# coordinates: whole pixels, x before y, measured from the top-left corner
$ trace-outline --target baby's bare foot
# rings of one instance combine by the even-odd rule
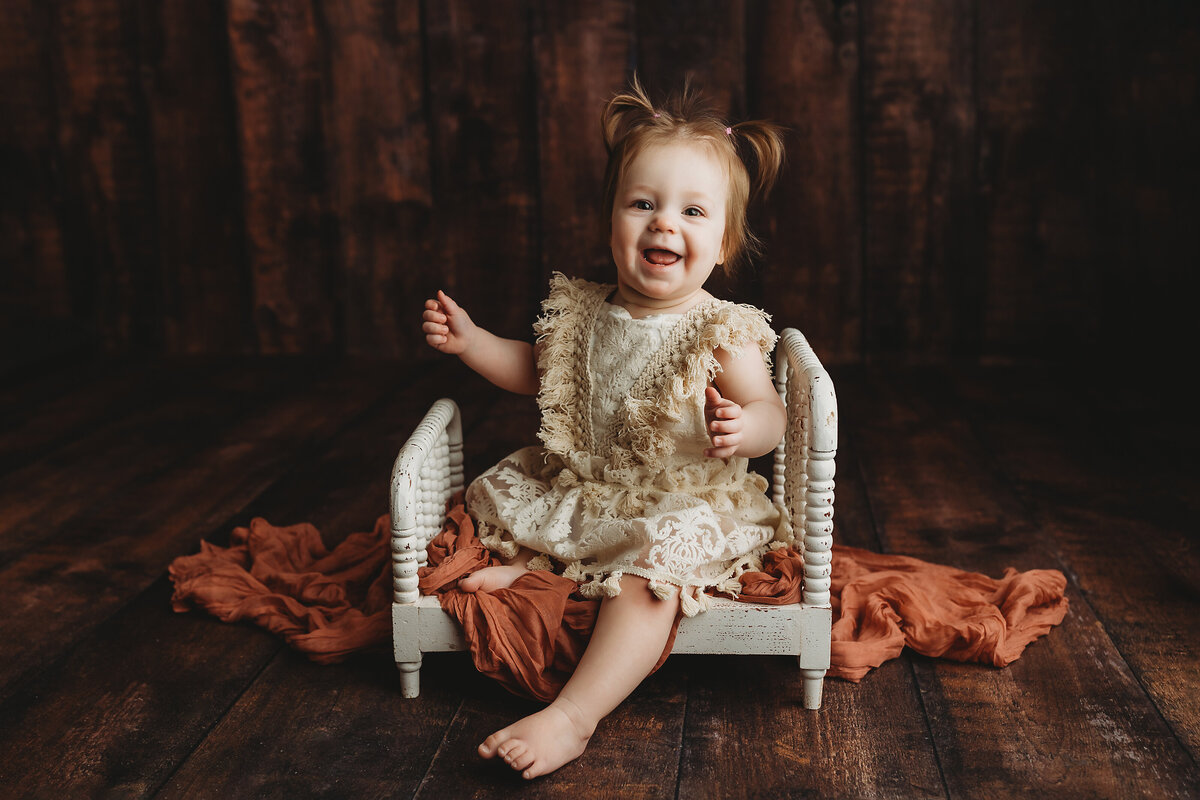
[[[587,722],[579,708],[570,701],[560,697],[549,706],[491,735],[477,749],[483,758],[500,757],[527,780],[554,771],[583,753],[596,725]]]
[[[463,592],[492,591],[509,587],[521,575],[529,571],[525,566],[514,565],[487,566],[459,580],[458,586]]]

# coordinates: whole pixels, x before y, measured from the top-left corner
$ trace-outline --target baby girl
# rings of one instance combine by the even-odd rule
[[[690,89],[655,106],[634,78],[631,90],[614,96],[603,111],[602,126],[609,157],[604,186],[604,212],[608,216],[616,284],[596,284],[555,274],[536,329],[538,345],[497,337],[481,327],[443,291],[425,303],[423,330],[430,345],[461,360],[500,388],[536,396],[542,416],[539,445],[514,452],[469,485],[466,501],[485,543],[506,565],[485,568],[460,581],[462,591],[495,591],[509,586],[531,569],[556,569],[579,582],[582,596],[603,598],[594,631],[574,673],[552,704],[490,735],[478,748],[484,758],[498,757],[529,779],[552,771],[582,754],[598,723],[631,693],[660,660],[678,614],[693,615],[707,607],[706,588],[737,592],[737,579],[774,541],[788,536],[786,517],[765,497],[766,480],[748,470],[748,459],[773,451],[785,428],[785,411],[772,383],[769,360],[776,338],[763,311],[716,299],[703,287],[715,268],[729,270],[758,245],[746,224],[750,197],[767,193],[784,156],[778,128],[762,121],[730,125],[703,106]]]

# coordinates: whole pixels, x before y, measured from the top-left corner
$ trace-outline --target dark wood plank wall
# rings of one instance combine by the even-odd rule
[[[1125,347],[1159,354],[1197,328],[1187,304],[1196,285],[1200,112],[1200,11],[1195,3],[1057,2],[758,0],[509,0],[491,3],[360,0],[196,3],[179,0],[2,0],[0,127],[0,303],[10,334],[74,328],[103,353],[321,353],[426,357],[415,322],[422,297],[441,285],[456,293],[479,320],[510,336],[526,336],[550,270],[605,279],[609,262],[597,203],[604,155],[598,132],[598,109],[636,67],[655,90],[677,86],[690,73],[731,115],[772,117],[790,127],[790,163],[773,202],[753,215],[769,246],[765,259],[719,290],[766,307],[780,324],[801,326],[829,362],[1054,359]]]

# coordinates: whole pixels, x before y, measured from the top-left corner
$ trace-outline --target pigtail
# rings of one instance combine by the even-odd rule
[[[739,149],[740,154],[749,149],[750,160],[742,157],[751,178],[750,198],[765,199],[774,185],[781,171],[785,158],[785,153],[781,127],[769,122],[756,120],[736,124],[729,129],[732,135],[744,142],[745,146]]]
[[[607,152],[612,153],[614,149],[627,135],[634,128],[656,118],[657,112],[635,73],[632,78],[629,91],[618,93],[609,100],[604,109],[601,119],[602,134]]]

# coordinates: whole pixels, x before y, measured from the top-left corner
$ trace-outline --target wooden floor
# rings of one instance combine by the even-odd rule
[[[674,657],[603,724],[582,759],[530,785],[472,754],[484,735],[536,706],[495,690],[460,653],[427,657],[421,699],[404,702],[388,652],[365,654],[337,666],[314,666],[259,630],[170,611],[167,565],[257,515],[278,523],[312,521],[334,542],[385,514],[390,460],[429,402],[444,393],[463,401],[469,475],[531,440],[536,421],[529,399],[500,396],[447,361],[421,374],[390,365],[266,359],[37,368],[26,364],[0,384],[0,582],[7,609],[0,617],[0,795],[15,797],[303,797],[538,798],[1027,797],[1200,797],[1200,672],[1199,429],[1190,398],[1136,376],[1094,372],[1084,379],[1043,368],[832,370],[842,406],[836,532],[839,541],[999,575],[1006,566],[1059,568],[1068,575],[1071,611],[1064,623],[1005,670],[904,655],[855,684],[829,680],[820,712],[803,711],[794,661],[767,657]]]

